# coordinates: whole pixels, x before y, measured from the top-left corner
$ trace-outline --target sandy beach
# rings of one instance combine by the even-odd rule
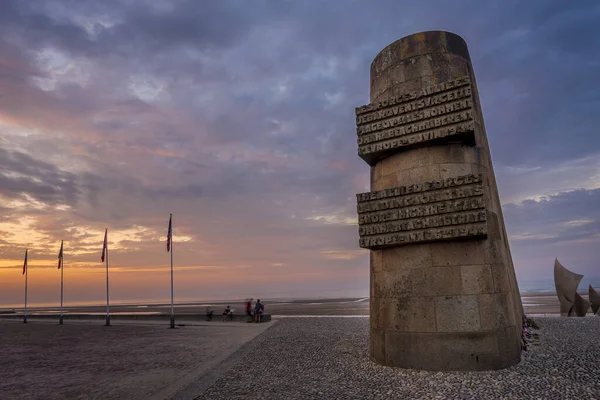
[[[263,300],[267,312],[275,317],[311,315],[317,316],[324,315],[334,316],[359,315],[365,316],[369,314],[369,297],[357,298],[303,299],[286,300],[282,299]],[[555,293],[548,292],[540,293],[522,293],[522,299],[524,310],[527,315],[552,315],[559,314],[559,303]],[[204,301],[175,304],[175,311],[177,316],[195,315],[204,315],[207,306],[213,308],[218,315],[228,305],[235,309],[237,313],[244,314],[243,300],[221,300],[219,301]],[[170,304],[136,304],[132,305],[111,305],[111,315],[149,315],[168,314],[170,310]],[[64,308],[64,314],[78,314],[105,315],[106,310],[105,306],[73,306]],[[57,307],[29,307],[29,315],[56,315],[59,311]],[[582,297],[587,299],[587,294],[581,293]],[[23,309],[14,309],[19,314]]]

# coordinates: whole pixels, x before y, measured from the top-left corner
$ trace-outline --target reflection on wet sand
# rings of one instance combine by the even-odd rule
[[[291,316],[365,316],[369,314],[369,297],[359,298],[311,299],[268,299],[264,301],[266,312],[276,317]],[[559,314],[559,303],[555,293],[547,292],[543,293],[522,293],[524,310],[527,315],[550,315]],[[197,315],[204,314],[206,307],[211,307],[218,313],[228,305],[238,310],[244,310],[243,299],[238,300],[224,300],[180,303],[175,305],[177,315]],[[125,305],[111,305],[111,314],[120,315],[149,315],[166,314],[171,305],[165,304],[129,304]],[[80,307],[66,307],[64,313],[69,314],[80,314],[99,315],[105,313],[105,308],[101,306],[82,306]],[[42,307],[38,308],[29,308],[29,315],[44,315],[58,313],[58,307]],[[0,311],[6,313],[13,313],[12,309],[5,309]],[[22,309],[16,308],[14,313],[21,313]],[[587,298],[587,294],[581,293],[582,297]]]

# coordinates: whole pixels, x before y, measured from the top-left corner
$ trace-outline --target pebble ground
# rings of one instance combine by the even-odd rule
[[[369,358],[368,318],[303,318],[282,320],[248,344],[251,349],[232,368],[221,375],[197,400],[241,399],[481,399],[545,399],[600,399],[600,317],[572,318],[537,318],[539,341],[531,345],[519,364],[504,370],[480,372],[429,372],[397,369],[376,365]]]

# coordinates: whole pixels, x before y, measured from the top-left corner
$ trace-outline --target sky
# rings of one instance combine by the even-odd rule
[[[232,1],[0,0],[0,305],[20,304],[23,299],[23,255],[29,247],[28,300],[31,304],[58,304],[61,280],[56,260],[61,240],[65,240],[65,304],[101,302],[105,299],[105,268],[100,259],[104,230],[108,227],[111,297],[115,302],[168,300],[170,295],[170,257],[165,245],[169,214],[173,212],[175,300],[257,297],[368,296],[369,268],[368,250],[359,249],[355,194],[369,190],[369,166],[357,156],[354,108],[369,102],[369,70],[372,60],[383,47],[407,35],[428,30],[446,30],[462,36],[468,44],[475,73],[516,272],[522,290],[535,288],[543,282],[551,290],[554,259],[592,280],[599,276],[600,214],[600,94],[597,81],[600,62],[600,4],[596,1],[394,1]]]

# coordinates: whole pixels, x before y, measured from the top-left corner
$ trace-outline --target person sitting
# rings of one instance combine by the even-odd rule
[[[261,302],[260,299],[257,299],[255,306],[254,315],[255,313],[255,321],[256,323],[260,323],[262,318],[262,315],[264,311],[264,306]]]
[[[232,320],[232,311],[229,305],[228,305],[224,311],[223,314],[223,321],[225,321],[226,317],[229,316]]]

